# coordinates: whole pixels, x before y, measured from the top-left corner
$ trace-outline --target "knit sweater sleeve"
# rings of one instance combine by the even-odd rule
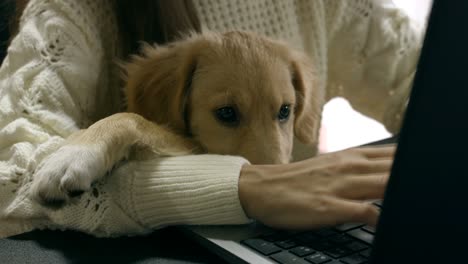
[[[35,169],[45,157],[54,152],[72,132],[89,125],[94,120],[114,107],[107,100],[113,97],[110,85],[109,57],[106,53],[112,52],[112,31],[108,29],[116,23],[103,21],[112,11],[106,1],[42,0],[31,0],[22,16],[19,33],[12,42],[8,50],[8,54],[0,69],[0,238],[39,228],[62,229],[73,229],[99,236],[109,236],[145,233],[168,224],[182,223],[187,224],[241,224],[247,222],[238,198],[237,185],[240,169],[248,161],[237,157],[205,155],[163,158],[157,157],[145,162],[129,162],[116,168],[103,180],[94,184],[91,190],[60,210],[51,210],[36,203],[30,199],[29,192]]]
[[[348,99],[357,110],[381,122],[393,133],[398,132],[402,115],[406,107],[407,100],[418,60],[422,41],[423,27],[410,19],[404,12],[396,7],[390,0],[364,1],[350,1],[330,0],[325,2],[326,7],[329,48],[328,53],[329,60],[328,65],[328,98],[342,96]]]

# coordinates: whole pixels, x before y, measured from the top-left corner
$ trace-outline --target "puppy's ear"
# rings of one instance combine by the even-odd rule
[[[167,125],[179,133],[189,133],[189,128],[185,126],[188,121],[187,112],[189,106],[187,104],[190,93],[191,80],[196,68],[196,50],[195,44],[188,41],[182,42],[182,41],[161,47],[154,47],[149,45],[145,45],[142,50],[142,55],[133,57],[132,61],[125,66],[126,76],[126,84],[125,89],[127,101],[127,110],[141,115],[148,119],[157,123]]]
[[[318,139],[321,120],[321,113],[324,101],[324,94],[322,87],[315,78],[314,70],[311,62],[307,59],[306,55],[295,52],[292,56],[293,59],[291,63],[292,67],[292,80],[296,93],[296,103],[294,127],[296,137],[304,144],[309,144],[313,143]]]

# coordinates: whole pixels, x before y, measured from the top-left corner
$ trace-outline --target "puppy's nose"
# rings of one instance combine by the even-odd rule
[[[275,127],[271,128],[272,132],[267,132],[263,129],[259,128],[254,130],[254,133],[250,134],[247,139],[243,143],[238,150],[239,153],[253,164],[284,164],[289,162],[291,154],[291,149],[288,145],[281,141],[279,133],[275,131]]]

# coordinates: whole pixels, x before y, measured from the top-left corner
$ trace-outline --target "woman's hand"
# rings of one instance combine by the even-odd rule
[[[390,172],[396,145],[379,146],[355,148],[332,153],[325,154],[306,160],[289,164],[277,165],[246,165],[242,168],[239,183],[239,192],[240,200],[246,214],[250,217],[272,227],[290,229],[309,229],[340,224],[347,222],[361,222],[374,225],[378,222],[379,210],[368,201],[374,199],[382,199]]]

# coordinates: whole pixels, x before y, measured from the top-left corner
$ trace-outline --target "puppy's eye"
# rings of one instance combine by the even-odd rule
[[[286,104],[283,104],[280,109],[278,114],[278,118],[280,122],[284,122],[288,120],[290,115],[290,110],[291,106]]]
[[[239,123],[239,118],[237,113],[234,107],[227,106],[215,110],[215,114],[216,118],[224,124],[230,126],[235,126]]]

